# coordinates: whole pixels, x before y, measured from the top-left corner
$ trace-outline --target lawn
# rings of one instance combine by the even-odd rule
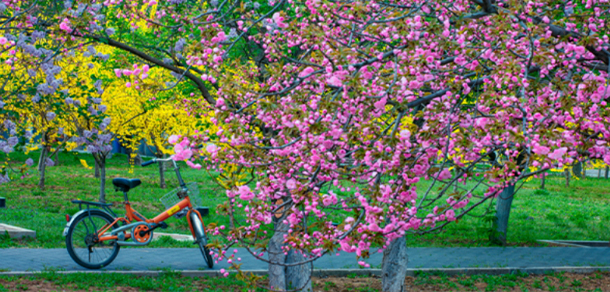
[[[539,190],[540,181],[535,179],[527,182],[515,197],[510,218],[508,241],[512,246],[540,246],[537,239],[603,240],[610,240],[610,180],[591,178],[572,180],[569,188],[562,177],[548,177],[545,190]],[[59,248],[66,247],[61,233],[66,223],[64,214],[74,214],[79,207],[69,202],[74,199],[97,201],[99,180],[94,177],[94,170],[85,168],[79,160],[84,159],[89,166],[93,165],[93,159],[88,154],[60,153],[60,165],[48,168],[45,191],[37,189],[37,173],[33,170],[29,176],[0,186],[0,195],[7,198],[7,209],[0,209],[0,222],[36,230],[37,240],[12,240],[5,236],[0,236],[0,248],[13,247],[28,247]],[[153,217],[164,209],[158,199],[171,189],[159,189],[158,169],[154,164],[148,167],[130,166],[126,155],[116,154],[108,163],[107,201],[115,203],[115,212],[122,214],[119,203],[123,194],[115,192],[110,180],[115,177],[140,178],[143,184],[129,192],[129,198],[134,208],[147,217]],[[487,206],[477,210],[456,224],[451,224],[440,233],[423,235],[409,235],[407,245],[415,247],[440,247],[489,246],[488,236],[490,228],[489,217],[475,217],[483,214]],[[225,192],[214,181],[214,173],[189,169],[182,164],[182,176],[188,182],[197,182],[205,205],[211,208],[210,214],[204,221],[228,225],[228,218],[216,214],[214,206],[226,200]],[[189,234],[186,219],[177,220],[172,218],[167,221],[170,227],[162,232]],[[165,240],[154,242],[150,246],[191,247],[190,243]],[[177,187],[177,181],[173,172],[168,170],[166,176],[169,187]],[[14,152],[12,161],[21,163],[26,157]],[[418,189],[424,190],[427,182],[422,182]]]
[[[169,271],[162,272],[159,277],[139,277],[115,273],[105,274],[91,274],[79,273],[63,275],[53,271],[45,271],[35,276],[22,276],[18,277],[0,276],[0,291],[34,290],[55,291],[252,291],[248,285],[233,275],[226,278],[218,277],[200,277],[196,278],[184,277],[177,272]],[[606,272],[597,272],[590,274],[552,273],[541,275],[514,274],[498,275],[448,276],[441,273],[419,273],[414,277],[407,277],[405,283],[408,291],[601,291],[608,291],[610,287],[610,275]],[[314,291],[341,291],[374,292],[381,290],[381,280],[377,277],[364,276],[349,276],[341,278],[332,277],[311,279]],[[264,287],[267,283],[264,278],[257,284]],[[260,288],[255,291],[268,291]]]
[[[79,209],[71,200],[78,199],[88,201],[99,201],[99,179],[94,178],[94,169],[85,168],[80,160],[85,160],[88,166],[95,165],[91,155],[74,153],[60,153],[59,166],[47,167],[46,189],[41,192],[37,186],[38,177],[35,170],[28,176],[0,186],[0,195],[7,198],[7,209],[0,209],[0,222],[34,230],[38,233],[36,240],[11,240],[4,236],[0,240],[0,248],[20,246],[51,248],[58,247],[65,247],[64,239],[61,234],[66,223],[65,214],[75,214]],[[166,172],[167,189],[160,189],[159,172],[157,164],[144,167],[130,165],[126,155],[117,154],[107,161],[107,172],[106,199],[108,203],[114,203],[113,210],[118,214],[124,214],[122,207],[123,196],[121,192],[115,192],[111,180],[116,177],[137,178],[143,180],[141,185],[129,191],[129,199],[135,209],[146,217],[151,218],[163,211],[165,207],[158,201],[162,196],[179,185],[172,169]],[[182,177],[187,182],[197,182],[204,204],[213,210],[216,205],[224,201],[226,197],[221,189],[205,171],[199,171],[188,168],[184,163],[180,163]],[[160,232],[190,234],[187,220],[171,218],[166,221],[170,226]],[[215,222],[221,224],[228,224],[228,220],[211,211],[209,216],[203,219],[207,222]],[[164,240],[162,246],[192,247],[192,243]],[[23,154],[14,154],[14,161],[25,161]],[[150,246],[154,247],[159,243],[155,241]]]

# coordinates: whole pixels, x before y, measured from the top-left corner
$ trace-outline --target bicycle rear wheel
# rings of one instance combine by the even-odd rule
[[[108,214],[99,210],[90,210],[89,212],[85,212],[76,217],[70,227],[66,237],[66,244],[68,252],[72,259],[78,264],[89,269],[99,269],[108,265],[115,259],[118,254],[120,247],[115,240],[101,242],[97,240],[97,231],[113,223],[114,219]],[[111,229],[117,228],[116,223]]]
[[[207,237],[202,222],[196,214],[190,217],[190,219],[194,230],[196,235],[196,243],[197,243],[206,263],[209,268],[213,268],[214,264],[213,258],[210,254],[210,250],[207,247]]]

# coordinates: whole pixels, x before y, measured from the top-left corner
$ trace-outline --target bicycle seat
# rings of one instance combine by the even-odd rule
[[[112,181],[113,185],[117,188],[124,192],[128,192],[129,190],[134,188],[141,184],[141,180],[139,179],[134,179],[118,178],[114,178]]]

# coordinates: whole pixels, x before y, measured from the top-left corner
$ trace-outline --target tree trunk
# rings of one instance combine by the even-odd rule
[[[128,156],[130,165],[132,162],[134,166],[141,166],[142,160],[141,156],[135,152],[131,152]],[[131,149],[130,151],[132,151]]]
[[[514,185],[510,185],[503,190],[500,194],[497,199],[496,210],[495,227],[497,232],[492,236],[491,241],[494,243],[504,246],[506,245],[508,222],[512,203],[514,196]]]
[[[583,177],[584,169],[584,165],[582,162],[578,161],[578,162],[574,164],[572,168],[572,172],[576,177],[581,178]],[[569,171],[568,172],[569,174]]]
[[[601,169],[602,168],[598,169],[598,178],[601,178]]]
[[[286,257],[281,249],[283,244],[285,231],[287,226],[280,222],[275,222],[276,230],[273,236],[269,241],[268,247],[269,261],[272,263],[269,263],[269,285],[272,290],[286,290],[286,277],[285,266],[281,265],[285,263]]]
[[[43,164],[44,164],[46,160],[47,149],[43,144],[41,151],[41,153],[39,158],[38,167],[37,167],[39,172],[42,171]]]
[[[406,242],[406,235],[393,241],[388,248],[384,250],[382,264],[382,291],[387,292],[402,292],[406,291],[405,285],[405,281],[407,270],[408,256]]]
[[[106,156],[102,154],[102,155],[97,154],[95,158],[96,164],[97,165],[99,165],[100,179],[100,187],[99,198],[99,202],[103,203],[107,202],[105,200],[105,195],[106,173]]]
[[[609,175],[610,167],[606,166],[605,169],[605,179],[608,179]]]
[[[132,149],[131,145],[127,145],[130,147],[126,147],[126,152],[129,164],[132,165],[132,163],[136,166],[140,166],[142,162],[142,160],[138,152],[139,150],[137,147],[134,151],[134,149]]]
[[[61,150],[57,149],[54,156],[55,156],[54,161],[55,159],[55,166],[58,166],[59,164],[59,151]]]
[[[44,190],[45,185],[45,181],[46,161],[46,157],[48,153],[48,152],[47,148],[43,146],[43,147],[39,161],[39,167],[38,165],[39,171],[39,181],[38,186],[40,190]]]
[[[311,263],[303,264],[304,265],[286,267],[286,285],[288,290],[299,289],[298,291],[309,292],[313,292],[312,287],[311,278],[312,274]],[[303,255],[292,250],[288,254],[286,259],[286,263],[296,263],[305,261],[306,259]]]
[[[165,174],[165,162],[158,162],[159,170],[160,184],[160,188],[165,189],[167,186],[165,181],[165,177],[164,172]],[[162,155],[161,158],[163,157]]]
[[[541,176],[541,184],[540,188],[544,190],[545,188],[545,183],[546,173],[542,173]]]
[[[568,168],[566,168],[566,170],[564,172],[566,180],[566,187],[569,187],[570,179],[570,173]]]
[[[94,163],[95,165],[95,178],[100,178],[100,169],[99,165],[97,161],[97,160],[96,158]]]

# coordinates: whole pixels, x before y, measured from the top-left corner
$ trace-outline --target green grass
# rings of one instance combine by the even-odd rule
[[[539,180],[530,180],[515,196],[509,222],[508,244],[515,246],[538,246],[537,239],[606,240],[610,237],[610,180],[591,178],[576,180],[572,179],[570,187],[566,187],[563,177],[549,177],[546,181],[546,190],[539,190]],[[69,201],[76,199],[98,201],[99,180],[93,177],[94,170],[81,166],[80,159],[86,160],[89,165],[93,165],[93,158],[88,154],[60,153],[60,166],[48,167],[46,189],[40,192],[37,187],[38,176],[36,170],[31,170],[28,176],[0,186],[0,194],[7,199],[7,209],[0,209],[0,222],[35,230],[37,234],[37,240],[13,240],[0,234],[0,248],[17,247],[65,248],[64,239],[61,234],[66,223],[65,214],[74,214],[79,208]],[[130,166],[126,156],[118,154],[108,161],[106,201],[117,203],[113,209],[120,215],[124,213],[121,208],[122,194],[115,192],[111,183],[112,177],[140,178],[143,184],[129,192],[129,198],[134,208],[147,217],[153,217],[164,209],[158,199],[178,184],[173,171],[165,172],[169,189],[160,189],[158,169],[155,164],[148,167]],[[487,246],[490,224],[485,218],[467,216],[456,223],[452,223],[439,233],[408,237],[408,246],[450,247]],[[210,207],[210,216],[203,219],[207,223],[213,222],[221,225],[229,225],[228,217],[218,215],[215,211],[216,206],[226,200],[225,193],[206,172],[191,169],[182,164],[181,172],[186,182],[197,182],[203,199],[203,205]],[[161,232],[189,234],[187,220],[170,218],[167,222],[170,228]],[[192,247],[189,242],[180,242],[170,239],[152,242],[151,247]],[[27,157],[20,153],[12,153],[13,161],[23,162]],[[428,182],[423,181],[418,184],[418,193],[427,190]],[[481,206],[472,215],[481,215],[488,206]],[[340,214],[328,214],[332,220],[340,220]],[[36,159],[36,152],[29,156]]]
[[[517,246],[538,246],[537,240],[541,239],[554,240],[598,240],[607,241],[610,237],[610,180],[600,178],[572,179],[569,187],[565,187],[565,181],[563,177],[552,176],[546,178],[545,190],[539,189],[540,180],[534,179],[526,183],[515,195],[509,219],[508,240],[508,245]],[[482,218],[468,215],[455,224],[450,224],[442,233],[434,234],[429,234],[408,238],[408,246],[484,246],[489,245],[489,234],[491,223]],[[489,205],[485,203],[484,207],[473,210],[472,215],[481,216]]]
[[[94,178],[94,169],[86,169],[79,160],[84,159],[90,167],[94,164],[93,158],[88,154],[60,153],[60,166],[47,167],[45,191],[38,190],[38,172],[34,169],[23,179],[18,178],[7,184],[0,184],[0,196],[6,197],[7,209],[0,209],[0,222],[37,231],[37,238],[33,240],[13,240],[0,234],[0,248],[15,247],[20,246],[50,248],[65,247],[62,231],[66,223],[65,214],[72,215],[78,211],[78,205],[72,204],[71,200],[78,199],[88,201],[99,201],[99,179]],[[137,178],[142,179],[142,184],[129,192],[129,199],[135,209],[148,218],[153,218],[165,209],[158,199],[179,185],[172,169],[166,172],[167,189],[160,189],[158,168],[155,164],[147,167],[130,166],[126,155],[115,154],[107,163],[106,202],[115,203],[113,210],[119,215],[125,214],[122,206],[123,194],[115,191],[111,181],[114,177]],[[229,224],[228,218],[217,216],[215,207],[226,200],[226,195],[206,172],[190,169],[184,163],[180,163],[183,179],[187,182],[197,182],[204,205],[210,207],[210,215],[204,219],[205,223],[214,222],[220,224]],[[186,218],[179,219],[171,218],[166,221],[170,227],[160,232],[190,234]],[[150,246],[192,247],[192,242],[180,242],[171,239],[152,242]],[[26,157],[20,153],[13,153],[13,161],[24,161]],[[29,156],[36,159],[36,153]]]

